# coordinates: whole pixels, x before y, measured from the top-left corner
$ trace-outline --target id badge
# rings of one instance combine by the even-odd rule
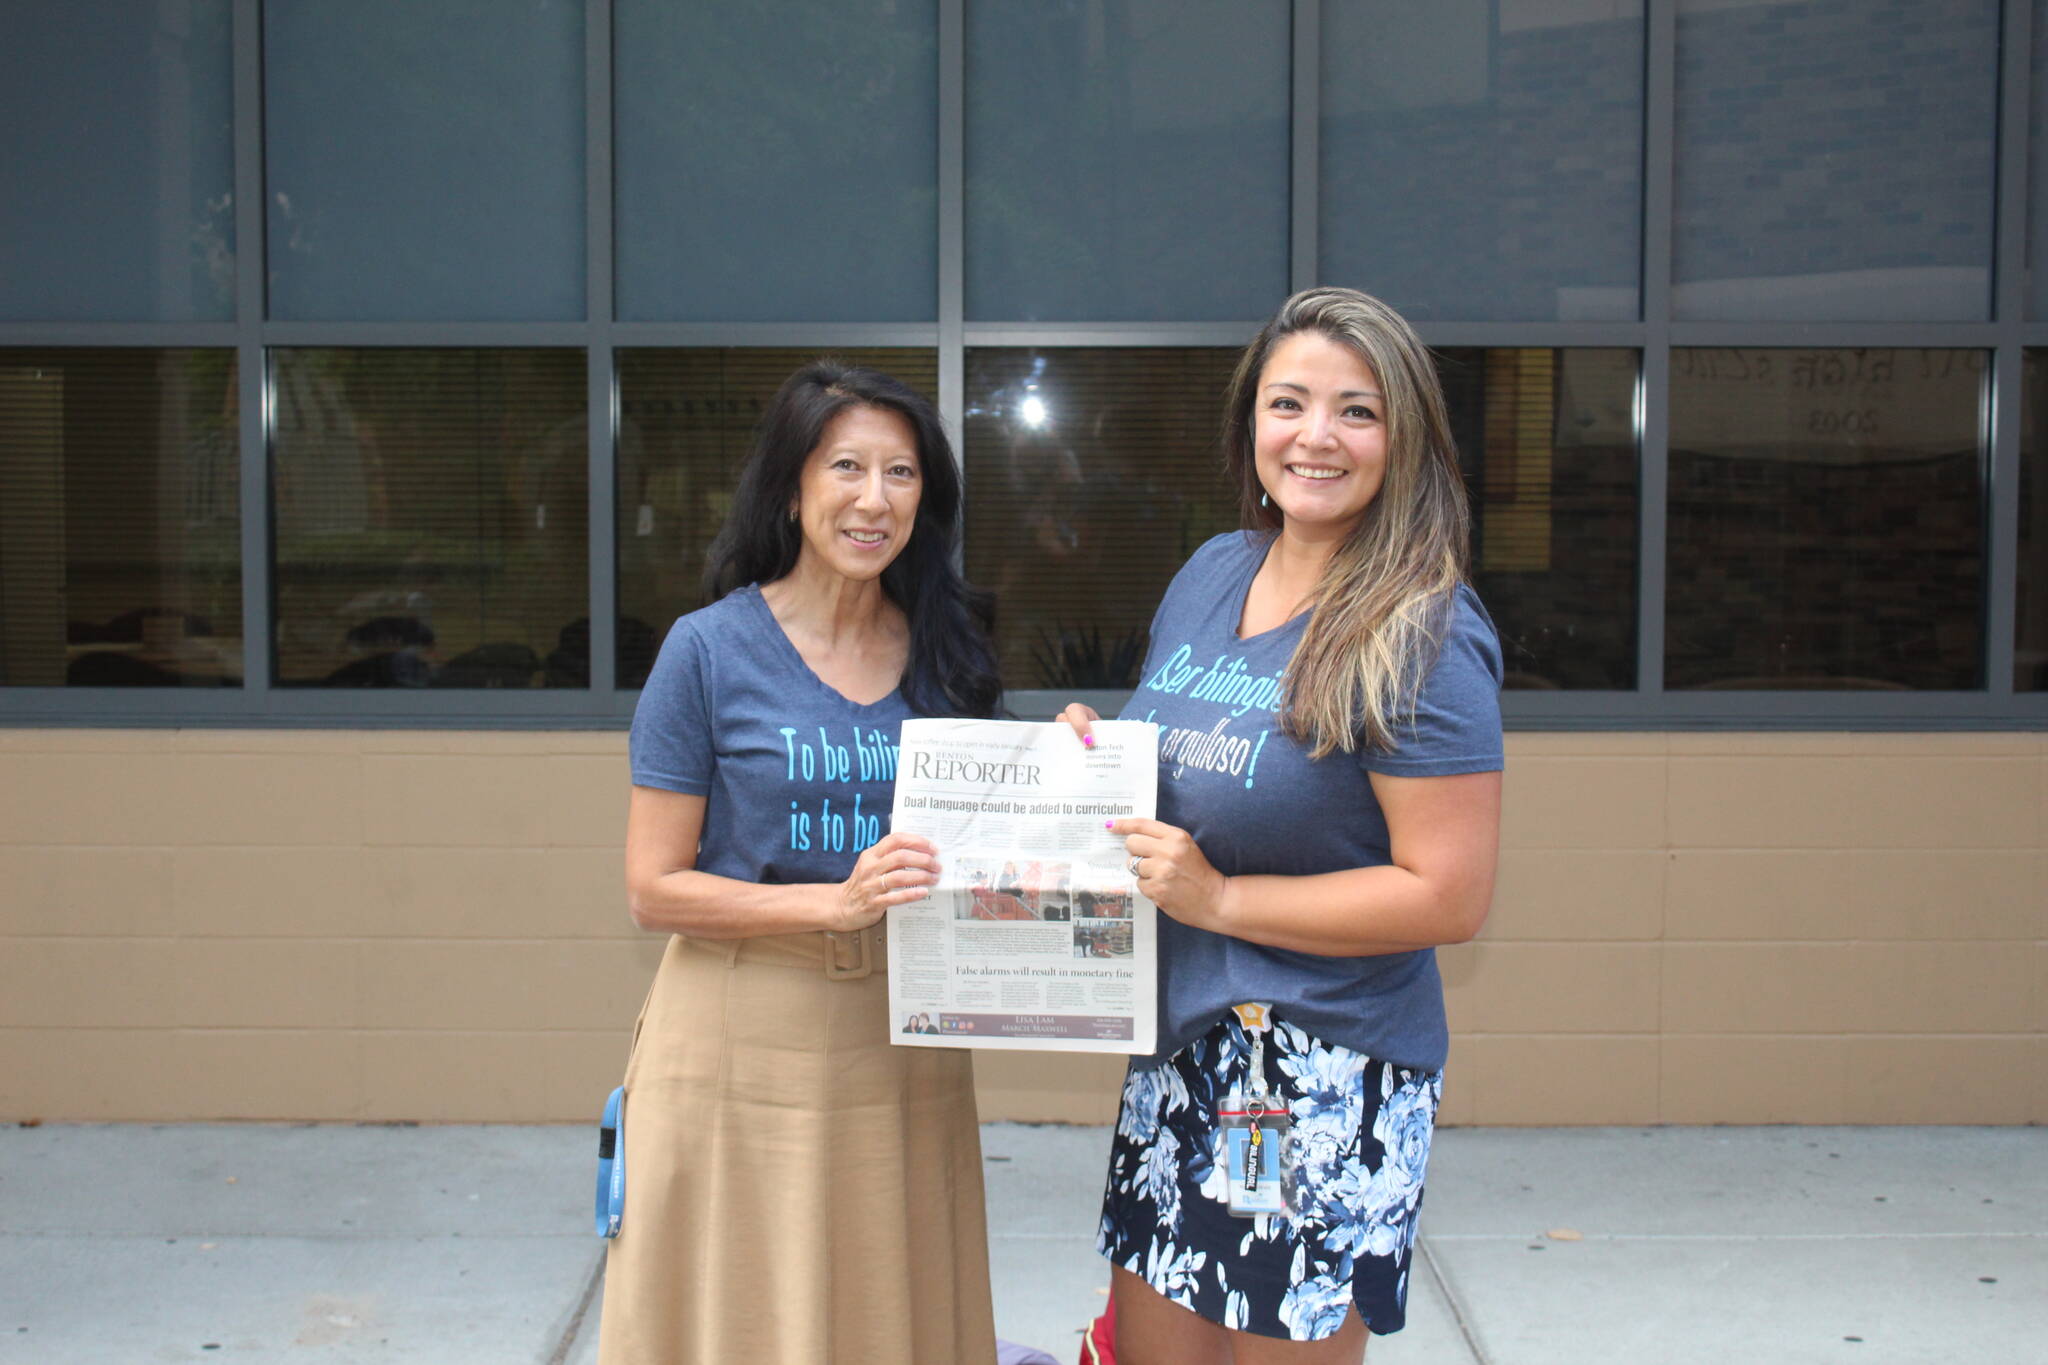
[[[1286,1213],[1292,1193],[1293,1165],[1289,1134],[1292,1122],[1285,1107],[1253,1106],[1220,1110],[1218,1116],[1224,1137],[1228,1182],[1227,1206],[1230,1215],[1246,1217]]]

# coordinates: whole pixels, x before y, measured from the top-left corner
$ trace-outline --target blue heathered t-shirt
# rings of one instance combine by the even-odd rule
[[[750,585],[674,622],[637,704],[629,744],[633,784],[708,798],[697,869],[757,883],[841,882],[860,852],[889,831],[900,722],[914,714],[899,690],[870,705],[855,704],[824,683],[803,660],[755,587]]]
[[[1412,729],[1404,727],[1392,753],[1336,751],[1316,762],[1276,724],[1285,668],[1307,624],[1307,613],[1247,640],[1236,636],[1246,594],[1271,542],[1266,534],[1233,531],[1206,542],[1175,577],[1154,619],[1141,683],[1120,715],[1160,726],[1158,819],[1188,830],[1211,863],[1224,874],[1308,875],[1390,863],[1388,831],[1368,774],[1420,777],[1500,770],[1504,757],[1498,698],[1502,668],[1497,632],[1475,593],[1461,586],[1437,658],[1421,689]],[[1440,978],[1432,949],[1369,957],[1335,957],[1270,947],[1187,926],[1161,914],[1159,1059],[1203,1034],[1235,1003],[1260,1000],[1321,1039],[1406,1067],[1435,1071],[1443,1065],[1448,1044]]]

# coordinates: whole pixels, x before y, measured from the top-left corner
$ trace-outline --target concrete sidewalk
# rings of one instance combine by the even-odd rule
[[[1564,1362],[1819,1362],[2037,1365],[2048,1360],[2048,1129],[1686,1129],[1448,1130],[1438,1134],[1407,1331],[1374,1341],[1369,1358],[1384,1365],[1560,1365]],[[594,1359],[600,1243],[589,1231],[594,1138],[582,1127],[57,1126],[0,1129],[0,1363],[110,1365],[186,1361],[320,1361],[367,1365],[577,1365]],[[1102,1306],[1106,1270],[1091,1251],[1107,1130],[992,1124],[984,1129],[999,1334],[1074,1360],[1081,1326]]]

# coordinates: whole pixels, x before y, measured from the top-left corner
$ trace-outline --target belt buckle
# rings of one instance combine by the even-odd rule
[[[869,977],[873,970],[870,936],[865,929],[852,934],[855,951],[853,964],[842,965],[840,959],[841,934],[830,931],[825,932],[826,948],[824,960],[824,973],[827,980],[834,981],[858,980]]]

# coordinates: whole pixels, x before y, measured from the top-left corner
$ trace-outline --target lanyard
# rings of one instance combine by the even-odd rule
[[[1247,1002],[1232,1008],[1249,1039],[1248,1081],[1241,1089],[1241,1106],[1220,1111],[1229,1158],[1227,1204],[1233,1216],[1254,1216],[1284,1212],[1287,1206],[1287,1187],[1291,1182],[1285,1140],[1289,1125],[1288,1105],[1270,1089],[1265,1071],[1265,1046],[1272,1025],[1268,1005]]]
[[[620,1230],[624,1200],[625,1170],[625,1151],[620,1133],[625,1091],[623,1085],[611,1092],[605,1107],[599,1135],[599,1157],[595,1199],[596,1234],[605,1238],[615,1238]]]
[[[1250,1039],[1251,1049],[1247,1102],[1262,1106],[1267,1100],[1268,1091],[1264,1068],[1265,1039],[1271,1028],[1270,1007],[1259,1003],[1246,1003],[1233,1006],[1233,1010]]]
[[[1264,1131],[1259,1121],[1274,1108],[1269,1097],[1264,1067],[1265,1040],[1270,1028],[1270,1012],[1267,1005],[1255,1003],[1233,1005],[1233,1011],[1250,1037],[1249,1081],[1245,1101],[1250,1118],[1245,1186],[1248,1191],[1256,1191],[1267,1159],[1264,1149]]]

